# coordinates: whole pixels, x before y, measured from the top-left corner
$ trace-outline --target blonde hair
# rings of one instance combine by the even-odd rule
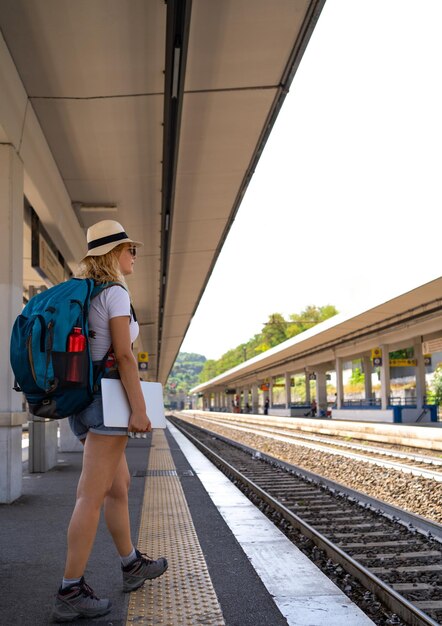
[[[127,245],[124,243],[118,245],[106,254],[98,256],[88,256],[84,258],[80,264],[76,277],[81,278],[92,278],[97,283],[103,283],[111,281],[121,282],[127,290],[126,280],[120,270],[119,259],[119,254]]]

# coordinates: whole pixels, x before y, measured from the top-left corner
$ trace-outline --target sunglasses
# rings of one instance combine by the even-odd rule
[[[130,247],[128,248],[130,255],[134,258],[136,258],[137,254],[137,248],[135,247]]]

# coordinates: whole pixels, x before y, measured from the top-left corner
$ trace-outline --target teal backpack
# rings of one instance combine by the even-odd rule
[[[10,350],[10,359],[16,382],[14,389],[24,393],[28,403],[30,413],[39,417],[54,419],[64,418],[85,409],[92,401],[93,396],[106,369],[106,363],[111,351],[111,347],[100,364],[95,368],[90,355],[88,317],[91,300],[105,289],[117,283],[110,282],[96,285],[92,279],[82,279],[74,278],[57,285],[34,296],[26,305],[14,324],[11,337]],[[74,346],[78,351],[68,351]]]

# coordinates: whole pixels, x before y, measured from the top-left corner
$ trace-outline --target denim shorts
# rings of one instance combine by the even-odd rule
[[[119,436],[128,436],[128,430],[124,428],[108,427],[103,424],[103,414],[102,397],[101,392],[95,394],[92,403],[82,411],[69,417],[69,424],[74,434],[80,441],[85,439],[89,431],[97,434]]]

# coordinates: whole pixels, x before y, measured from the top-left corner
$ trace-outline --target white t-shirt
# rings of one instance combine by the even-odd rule
[[[89,311],[89,329],[95,333],[95,337],[90,337],[90,344],[92,361],[101,361],[109,349],[112,343],[109,324],[109,320],[115,317],[124,316],[130,316],[130,337],[132,342],[137,338],[139,331],[139,325],[133,318],[131,314],[129,293],[122,287],[117,284],[103,290],[99,295],[92,299]]]

